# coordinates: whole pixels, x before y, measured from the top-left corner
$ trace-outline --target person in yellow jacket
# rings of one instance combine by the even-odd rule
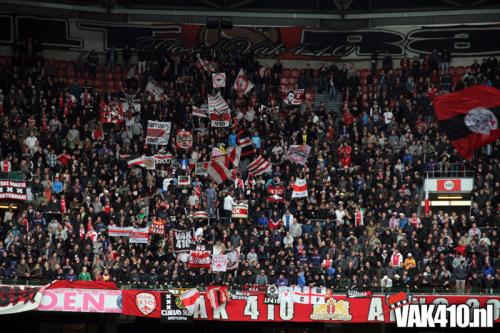
[[[407,257],[404,261],[403,265],[405,270],[409,270],[415,268],[416,266],[416,262],[414,258],[413,258],[411,253],[408,253]]]

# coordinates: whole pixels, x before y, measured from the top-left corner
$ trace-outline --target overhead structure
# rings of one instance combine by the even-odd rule
[[[181,23],[205,23],[208,17],[232,17],[234,25],[273,26],[306,26],[318,28],[334,28],[339,29],[366,28],[385,25],[416,25],[482,23],[491,23],[500,21],[500,2],[495,0],[324,0],[179,0],[88,0],[84,2],[75,0],[32,1],[28,0],[1,0],[0,10],[5,13],[27,14],[92,19],[116,22],[145,22],[149,21]]]

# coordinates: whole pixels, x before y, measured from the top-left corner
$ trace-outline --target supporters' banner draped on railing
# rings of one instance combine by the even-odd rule
[[[10,200],[18,200],[23,201],[27,200],[26,183],[27,182],[21,181],[0,180],[0,199],[3,200],[5,199]]]
[[[115,282],[93,281],[83,281],[77,280],[73,281],[63,280],[55,280],[45,289],[60,289],[64,288],[69,289],[98,289],[119,290]]]
[[[0,285],[0,315],[18,313],[37,309],[40,305],[45,287],[18,286],[16,285]]]
[[[70,288],[58,288],[56,289],[49,289],[44,291],[42,300],[37,310],[43,311],[83,312],[100,313],[122,313],[122,290],[116,290],[92,289]]]
[[[159,318],[161,317],[161,292],[152,290],[143,291],[141,290],[122,290],[122,299],[123,307],[122,314],[126,315],[142,317]]]

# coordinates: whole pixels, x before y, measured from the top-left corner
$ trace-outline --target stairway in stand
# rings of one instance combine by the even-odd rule
[[[315,108],[319,107],[320,103],[324,101],[325,108],[327,113],[333,112],[335,116],[336,122],[336,130],[338,131],[339,130],[338,126],[340,125],[338,124],[340,117],[340,112],[342,103],[341,100],[341,95],[340,97],[338,93],[336,97],[337,98],[330,98],[328,93],[324,93],[322,94],[316,93],[314,101],[314,106]]]

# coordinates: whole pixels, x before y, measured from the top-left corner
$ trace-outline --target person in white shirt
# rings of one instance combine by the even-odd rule
[[[25,142],[28,147],[30,151],[30,154],[34,154],[36,146],[38,142],[38,140],[32,131],[30,134],[31,135],[26,138]]]
[[[389,110],[388,110],[383,113],[384,119],[384,121],[385,125],[389,125],[392,121],[394,116],[392,112]]]
[[[223,207],[224,211],[224,216],[229,219],[230,219],[232,215],[232,211],[233,205],[237,204],[236,203],[232,197],[233,191],[229,191],[225,198],[224,199]]]
[[[289,230],[290,227],[294,218],[293,213],[292,215],[288,209],[287,209],[285,213],[282,218],[282,220],[286,229]]]

